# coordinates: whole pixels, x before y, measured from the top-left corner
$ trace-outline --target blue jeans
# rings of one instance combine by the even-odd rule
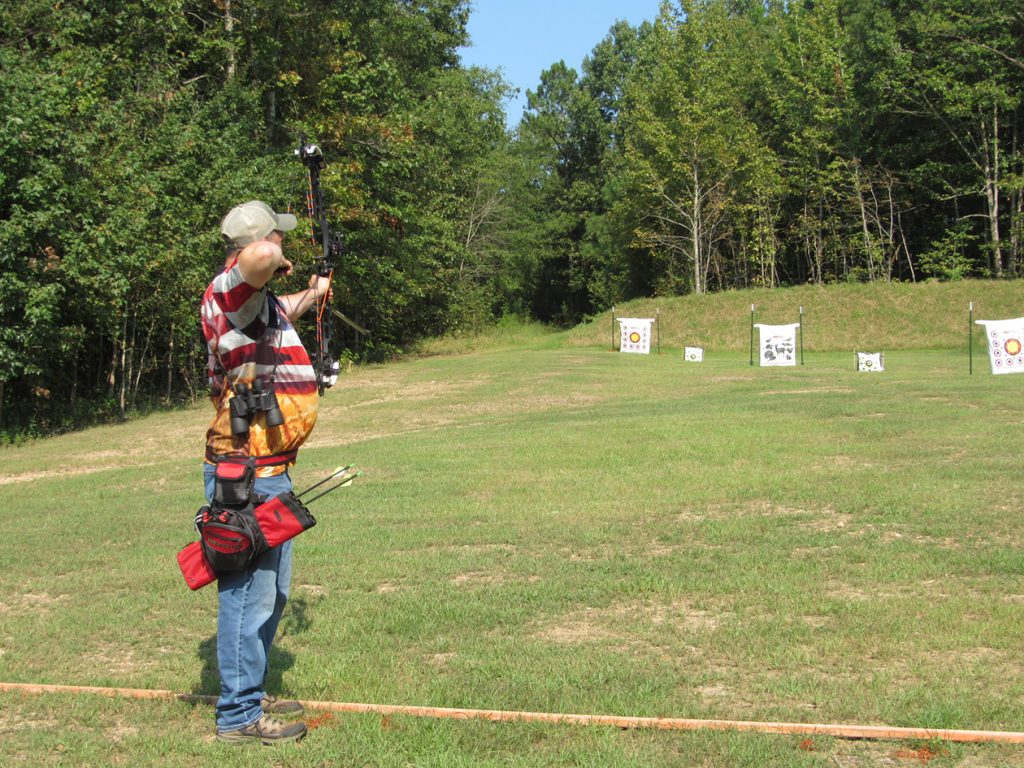
[[[292,566],[292,542],[288,541],[265,553],[245,571],[218,575],[219,605],[217,635],[217,655],[222,692],[216,706],[216,724],[219,731],[237,730],[257,721],[262,715],[261,700],[265,694],[264,684],[268,669],[269,652],[288,596]],[[291,490],[292,484],[287,472],[271,478],[256,478],[254,493],[271,497]],[[208,501],[212,499],[214,488],[214,466],[204,465],[205,488]]]

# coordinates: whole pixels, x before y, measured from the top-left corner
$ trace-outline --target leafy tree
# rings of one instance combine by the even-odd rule
[[[1017,243],[1007,255],[1004,243],[1008,216],[1004,207],[1007,191],[1014,193],[1021,160],[1017,142],[1020,123],[1024,74],[1019,55],[1024,34],[1024,18],[1017,4],[1004,0],[985,0],[973,4],[957,0],[932,0],[926,3],[898,3],[896,7],[908,20],[904,43],[909,54],[905,108],[943,135],[949,151],[942,156],[941,163],[928,162],[929,174],[939,176],[947,190],[962,199],[970,212],[970,196],[979,195],[984,202],[979,212],[983,218],[988,267],[995,276],[1016,271],[1019,255]],[[956,224],[950,230],[961,231]],[[1007,185],[1007,171],[1012,175]]]
[[[729,229],[732,209],[737,200],[745,155],[755,137],[731,71],[731,58],[738,49],[729,39],[735,29],[720,5],[683,3],[680,14],[671,13],[666,5],[642,52],[649,65],[641,67],[630,85],[624,163],[629,192],[621,203],[632,211],[636,244],[650,250],[661,263],[655,290],[660,293],[706,292],[713,268],[720,271],[719,248]]]

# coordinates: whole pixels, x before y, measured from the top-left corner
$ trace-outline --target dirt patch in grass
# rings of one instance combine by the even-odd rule
[[[471,404],[453,404],[446,409],[457,416],[474,416],[512,414],[521,414],[554,410],[570,410],[588,407],[608,401],[608,397],[582,392],[575,392],[562,395],[542,394],[531,388],[510,391],[501,395],[500,399],[488,400]]]
[[[908,763],[895,757],[892,745],[871,744],[861,741],[854,744],[843,745],[830,755],[832,763],[839,768],[874,768],[878,766],[906,766]]]
[[[705,516],[696,512],[687,510],[677,514],[675,521],[681,523],[697,523],[702,522],[705,518]]]
[[[136,726],[128,724],[122,721],[118,721],[112,725],[103,729],[109,741],[113,743],[119,743],[138,734],[139,728]]]
[[[820,461],[814,462],[810,465],[810,469],[816,472],[830,472],[837,469],[846,470],[874,470],[880,467],[878,462],[860,457],[856,458],[845,454],[838,454],[833,456],[823,457]]]
[[[477,544],[448,544],[438,545],[436,544],[423,548],[428,551],[447,553],[470,554],[486,554],[499,553],[512,555],[516,553],[518,548],[515,544],[499,543],[479,543]]]
[[[616,643],[649,645],[648,634],[656,632],[663,628],[669,628],[676,634],[690,635],[714,632],[722,620],[732,615],[728,612],[713,612],[696,608],[683,599],[667,605],[644,601],[621,602],[605,608],[586,607],[557,618],[538,622],[532,636],[543,641],[560,644]]]
[[[44,470],[33,472],[28,472],[4,476],[0,476],[0,485],[27,482],[58,477],[62,478],[73,475],[83,475],[112,470],[135,469],[154,465],[159,462],[141,462],[128,465],[122,461],[115,464],[105,464],[94,466],[83,466],[77,467],[69,466],[53,470]]]
[[[462,393],[474,387],[488,383],[492,377],[485,375],[441,381],[436,380],[424,381],[410,381],[402,379],[402,372],[391,376],[378,374],[373,377],[373,396],[367,399],[348,403],[337,408],[343,411],[397,402],[413,402],[443,399]]]
[[[565,560],[572,562],[591,562],[606,559],[606,556],[594,548],[579,548],[561,547],[558,551],[559,555]]]
[[[426,656],[426,662],[431,666],[437,668],[442,668],[447,666],[449,662],[458,655],[454,652],[444,652],[431,654]]]
[[[472,403],[456,402],[460,394],[490,383],[493,377],[482,375],[458,380],[438,381],[405,381],[396,376],[374,376],[372,397],[343,405],[325,405],[324,410],[347,412],[371,406],[395,403],[424,402],[435,401],[438,407],[435,413],[420,416],[420,426],[426,426],[425,422],[439,426],[451,423],[453,415],[459,416],[501,413],[518,413],[559,408],[586,406],[605,401],[608,397],[586,392],[572,392],[562,395],[549,394],[534,386],[524,387],[495,395],[493,399],[485,398]]]
[[[0,601],[0,614],[19,614],[48,612],[53,606],[68,600],[69,594],[60,594],[55,596],[42,592],[40,593],[26,593],[10,596],[4,600]]]
[[[689,511],[677,516],[677,520],[690,521],[699,521],[709,517],[717,519],[726,519],[757,516],[777,518],[804,518],[797,524],[806,530],[823,531],[829,532],[849,526],[853,519],[852,515],[839,512],[830,505],[816,508],[795,507],[779,504],[763,499],[756,499],[742,503],[713,503],[706,506],[704,515]]]
[[[505,578],[502,574],[492,571],[470,571],[458,574],[451,579],[452,583],[458,586],[499,586],[505,582]]]
[[[609,396],[579,391],[562,394],[540,394],[532,389],[514,390],[503,396],[503,402],[511,412],[528,412],[538,410],[548,410],[558,408],[568,408],[586,406],[602,403],[609,400]]]
[[[987,647],[977,647],[970,649],[949,650],[928,652],[925,656],[930,662],[942,667],[961,666],[971,664],[983,663],[988,666],[999,664],[1007,664],[1008,658],[1005,652]]]
[[[749,695],[749,690],[738,688],[719,682],[715,682],[696,687],[696,692],[704,705],[716,713],[720,712],[737,713],[750,710],[756,704]]]
[[[831,387],[787,390],[771,390],[758,393],[761,396],[796,395],[811,394],[846,394],[854,392],[851,388]]]
[[[537,632],[534,636],[544,641],[562,645],[571,645],[614,642],[620,641],[622,637],[616,632],[606,627],[601,626],[598,622],[585,619],[577,619],[550,626]]]
[[[0,734],[13,733],[27,729],[37,729],[51,731],[60,728],[61,724],[57,719],[46,717],[34,717],[32,713],[26,713],[10,708],[0,708]]]
[[[81,659],[88,666],[119,677],[130,678],[140,672],[154,669],[159,666],[160,660],[154,657],[146,658],[142,657],[133,649],[110,643],[104,643],[83,654]]]
[[[899,600],[933,602],[940,600],[958,600],[967,598],[975,608],[980,609],[986,605],[1004,601],[1013,602],[1024,601],[1024,596],[1016,596],[994,591],[984,580],[980,581],[967,577],[944,577],[900,583],[854,585],[839,579],[830,579],[823,584],[823,591],[827,596],[843,600],[861,601],[866,600]]]
[[[668,545],[655,542],[649,546],[646,552],[647,555],[653,557],[661,557],[673,554],[677,549],[677,547],[673,545]]]
[[[363,430],[328,426],[312,435],[306,446],[315,448],[345,447],[375,440],[446,428],[454,429],[480,427],[483,423],[470,420],[475,417],[538,412],[588,407],[605,401],[609,398],[582,393],[575,393],[562,396],[530,394],[517,398],[510,394],[503,394],[501,398],[468,404],[456,402],[442,404],[432,409],[424,409],[413,415],[407,414],[391,429]],[[325,424],[340,424],[345,420],[342,416],[334,419],[323,419]]]
[[[833,507],[826,507],[819,511],[811,513],[812,519],[800,522],[797,527],[807,531],[823,533],[830,533],[844,531],[849,531],[853,519],[852,515],[838,512]]]
[[[312,448],[333,448],[350,446],[372,441],[432,430],[452,425],[452,419],[438,417],[434,418],[421,417],[404,420],[401,425],[389,430],[359,430],[347,429],[342,432],[315,432],[305,446]]]
[[[295,587],[296,593],[305,594],[318,598],[325,597],[328,593],[328,588],[321,585],[309,584],[300,584]]]
[[[511,582],[536,584],[541,581],[542,577],[535,575],[524,576],[520,574],[510,574],[496,570],[474,570],[460,573],[451,578],[451,582],[457,586],[464,587],[499,587]]]
[[[862,586],[853,585],[837,579],[826,582],[823,589],[829,597],[843,601],[862,602],[880,600],[917,600],[923,597],[949,597],[945,594],[934,594],[929,588],[928,582],[924,584],[922,588],[909,584],[895,584],[872,586],[868,585]]]

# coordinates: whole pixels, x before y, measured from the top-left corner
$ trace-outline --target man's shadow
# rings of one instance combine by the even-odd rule
[[[309,629],[312,623],[310,616],[310,603],[304,595],[290,597],[278,628],[274,643],[270,648],[269,670],[265,685],[267,693],[277,695],[282,692],[283,673],[294,665],[294,654],[280,648],[280,641],[284,636],[301,634]],[[198,681],[193,687],[191,693],[195,695],[208,695],[217,696],[220,692],[220,679],[217,658],[217,640],[215,634],[199,642],[197,654],[202,664]]]

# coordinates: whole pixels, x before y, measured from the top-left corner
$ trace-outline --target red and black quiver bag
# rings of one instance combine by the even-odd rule
[[[217,462],[213,503],[199,509],[194,522],[201,539],[185,547],[177,557],[183,576],[191,589],[196,590],[216,579],[219,573],[240,571],[247,568],[265,552],[293,538],[317,522],[294,493],[288,492],[266,500],[254,495],[256,463],[254,458],[236,459],[227,458]]]
[[[257,527],[268,549],[275,547],[287,541],[315,525],[316,520],[295,494],[290,491],[271,498],[253,509],[253,513]]]

